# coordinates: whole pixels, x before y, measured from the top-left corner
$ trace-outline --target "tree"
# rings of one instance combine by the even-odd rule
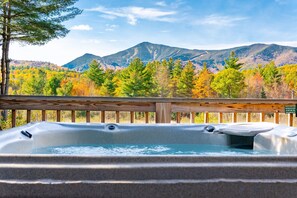
[[[129,65],[121,74],[122,88],[122,92],[124,96],[134,97],[141,96],[145,96],[149,95],[151,84],[151,77],[145,66],[142,61],[138,58],[135,58]]]
[[[61,89],[61,84],[63,77],[62,75],[55,75],[51,77],[47,82],[44,88],[44,94],[47,95],[52,95],[56,96],[58,93],[57,91],[60,87]]]
[[[161,97],[168,97],[169,93],[169,70],[168,65],[166,60],[163,60],[161,64],[156,68],[155,78],[157,83],[158,96]]]
[[[265,65],[263,69],[262,67],[261,73],[263,77],[265,85],[266,90],[265,91],[267,96],[273,98],[279,98],[281,93],[282,89],[279,89],[281,82],[282,77],[274,62],[272,60],[271,62]]]
[[[73,85],[74,84],[70,81],[66,79],[63,79],[60,84],[60,87],[56,89],[58,97],[59,96],[70,96],[72,91]]]
[[[223,97],[234,98],[240,97],[239,96],[240,92],[242,91],[245,86],[244,81],[244,77],[242,73],[237,70],[232,68],[228,68],[217,73],[214,78],[213,82],[211,83],[211,87],[218,93]]]
[[[103,69],[102,69],[100,64],[97,60],[93,60],[89,65],[89,70],[87,71],[87,75],[89,79],[93,81],[98,87],[101,86],[104,81],[104,73]]]
[[[104,82],[103,82],[101,87],[100,88],[100,95],[107,96],[114,96],[115,88],[116,87],[114,82],[113,80],[115,76],[115,74],[114,70],[110,69],[107,69],[104,74]]]
[[[238,63],[239,59],[240,58],[236,57],[236,55],[234,51],[231,51],[230,55],[229,55],[228,59],[225,59],[225,69],[232,68],[236,70],[237,70],[241,69],[241,65],[242,67],[243,63]]]
[[[212,89],[210,85],[213,80],[214,76],[213,75],[207,68],[207,66],[205,62],[204,62],[202,71],[200,72],[198,76],[194,81],[194,86],[192,91],[193,93],[193,97],[196,98],[206,98],[213,97],[215,94],[214,90]]]
[[[65,36],[69,31],[62,23],[72,18],[81,13],[80,9],[71,6],[78,0],[8,0],[0,2],[0,42],[2,46],[1,69],[1,94],[8,94],[8,90],[10,74],[9,63],[9,51],[10,43],[15,41],[20,42],[25,44],[42,45],[55,38],[60,38]]]
[[[43,90],[45,86],[46,82],[46,74],[44,70],[38,69],[36,73],[31,76],[27,76],[27,78],[25,82],[23,83],[21,88],[23,94],[32,95],[41,95],[43,94]],[[34,72],[34,71],[35,70],[31,71]]]
[[[176,97],[178,96],[177,91],[177,85],[179,81],[181,75],[182,69],[183,71],[182,67],[181,60],[176,60],[174,63],[172,71],[170,74],[170,85],[169,83],[170,90],[170,94],[169,92],[170,97]]]
[[[177,84],[177,95],[180,97],[192,97],[193,82],[194,76],[194,70],[192,62],[189,61],[185,66],[182,71],[181,74],[180,78]]]

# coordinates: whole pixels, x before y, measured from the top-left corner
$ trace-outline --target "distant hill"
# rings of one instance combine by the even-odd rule
[[[61,67],[55,64],[49,62],[39,61],[20,60],[11,60],[10,64],[11,66],[20,67],[27,67],[25,66],[34,67],[40,67],[57,68],[61,68]]]
[[[195,50],[167,46],[159,44],[155,44],[147,42],[144,42],[130,48],[111,55],[102,57],[90,54],[86,54],[62,66],[64,67],[81,71],[88,69],[88,64],[94,59],[98,60],[104,67],[127,67],[134,58],[140,58],[142,61],[147,62],[155,60],[159,60],[172,58],[175,60],[180,59],[183,61],[192,61],[196,67],[201,67],[205,61],[208,66],[214,70],[218,70],[222,69],[224,65],[224,61],[229,55],[231,51],[234,51],[244,65],[245,69],[260,64],[265,64],[273,60],[275,61],[276,65],[280,66],[286,64],[290,64],[297,63],[297,48],[293,47],[276,45],[277,44],[255,44],[247,46],[242,46],[228,49],[218,50]]]

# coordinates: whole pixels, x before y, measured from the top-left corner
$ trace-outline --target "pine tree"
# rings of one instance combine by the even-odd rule
[[[279,97],[282,90],[279,89],[279,85],[280,87],[282,77],[274,62],[272,60],[271,62],[267,64],[262,68],[261,73],[264,79],[266,91],[266,95],[269,97],[273,98],[277,98]]]
[[[178,96],[177,91],[177,85],[181,76],[181,73],[183,69],[182,68],[181,60],[176,60],[174,63],[174,65],[171,73],[170,74],[170,80],[169,84],[170,90],[169,96],[172,97],[176,97]]]
[[[89,69],[86,73],[89,79],[93,81],[98,87],[101,86],[104,81],[104,73],[103,69],[102,69],[100,64],[97,60],[93,60],[89,65]]]
[[[225,69],[232,68],[237,70],[241,69],[241,68],[243,64],[244,63],[238,63],[239,59],[240,58],[236,57],[236,55],[234,51],[231,51],[230,55],[227,60],[226,58],[225,61]]]
[[[121,76],[122,86],[122,92],[124,96],[135,97],[141,96],[145,96],[149,95],[150,91],[151,83],[151,77],[145,66],[142,61],[138,58],[135,58],[129,65],[125,70],[124,69]]]
[[[194,76],[194,70],[192,62],[189,61],[185,66],[182,71],[181,74],[180,78],[177,84],[177,95],[180,97],[192,97],[193,82]]]
[[[110,69],[107,69],[104,73],[104,82],[103,82],[101,87],[100,88],[100,94],[103,96],[114,96],[115,89],[115,85],[113,80],[115,76],[115,74],[114,70]]]

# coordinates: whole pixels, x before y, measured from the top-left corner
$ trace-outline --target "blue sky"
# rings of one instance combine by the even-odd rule
[[[283,45],[297,46],[297,0],[78,0],[76,6],[84,10],[82,14],[78,16],[74,19],[65,23],[66,27],[72,31],[63,39],[56,39],[43,46],[22,46],[18,44],[13,44],[11,52],[11,58],[25,60],[34,60],[47,61],[61,65],[66,63],[77,57],[86,53],[90,53],[101,56],[108,55],[126,49],[144,41],[161,44],[192,49],[223,49],[243,45],[248,45],[254,43],[275,43]]]

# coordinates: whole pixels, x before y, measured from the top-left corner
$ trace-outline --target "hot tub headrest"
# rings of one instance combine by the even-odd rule
[[[263,123],[259,124],[241,124],[229,125],[225,127],[218,129],[218,131],[217,132],[226,134],[230,135],[243,136],[255,136],[260,133],[271,131],[274,127],[271,125],[263,125]]]

